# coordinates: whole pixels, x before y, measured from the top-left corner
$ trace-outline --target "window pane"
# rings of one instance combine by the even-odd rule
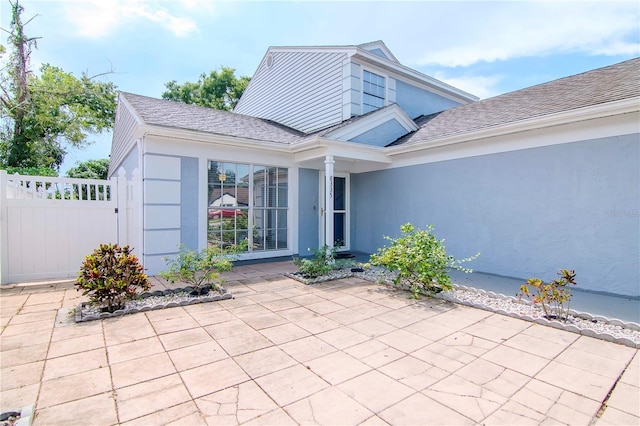
[[[253,198],[254,206],[259,207],[265,207],[265,175],[263,166],[254,166],[253,181],[254,188],[253,191]]]
[[[288,207],[288,190],[285,186],[285,188],[278,188],[278,200],[277,207]]]
[[[287,210],[285,209],[278,209],[277,212],[277,228],[287,228]]]
[[[277,232],[277,249],[285,249],[288,247],[287,234],[287,230],[285,229],[278,229]]]
[[[345,213],[334,213],[334,246],[343,246],[345,243],[345,235],[346,231],[345,226]]]
[[[268,168],[267,169],[267,185],[270,186],[276,186],[277,184],[278,167],[270,167]]]
[[[266,235],[266,250],[275,250],[276,248],[276,230],[274,229],[268,229]]]
[[[277,195],[276,188],[275,186],[269,186],[267,189],[267,207],[276,207],[277,205],[276,199]]]
[[[218,178],[225,184],[235,184],[236,165],[232,163],[223,163],[223,170],[220,170]]]
[[[249,166],[247,165],[239,164],[237,168],[236,189],[237,206],[245,207],[249,207]]]
[[[224,184],[222,191],[222,206],[237,206],[236,192],[235,185]]]
[[[268,228],[276,228],[276,210],[267,210],[266,213],[266,222],[265,227]]]
[[[264,221],[265,217],[265,210],[261,209],[257,209],[255,210],[254,211],[254,218],[253,223],[254,221],[254,227],[257,229],[264,229],[265,227]]]
[[[265,249],[264,238],[264,230],[260,229],[259,230],[255,230],[253,233],[253,250],[256,251],[261,251]]]
[[[248,232],[246,231],[241,231],[237,233],[237,240],[238,244],[239,244],[248,239]],[[249,250],[248,244],[243,251],[246,252]]]
[[[235,234],[237,234],[233,231],[223,231],[222,234],[222,248],[226,248],[235,244],[236,243],[235,238]]]
[[[345,210],[346,207],[345,192],[346,179],[341,177],[334,177],[334,210]]]
[[[212,161],[209,162],[208,171],[208,180],[210,184],[213,183],[218,183],[220,182],[219,178],[219,174],[223,169],[223,164],[218,162]]]

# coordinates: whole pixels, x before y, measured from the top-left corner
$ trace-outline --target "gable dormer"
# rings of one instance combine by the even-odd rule
[[[310,133],[336,125],[351,118],[365,114],[386,106],[397,104],[407,116],[412,118],[437,112],[477,100],[474,96],[402,65],[381,40],[368,43],[348,46],[270,47],[267,51],[234,111],[243,114],[271,120],[306,133]]]
[[[357,47],[363,50],[367,51],[387,60],[400,64],[400,63],[397,59],[384,43],[380,40],[375,41],[358,45]]]

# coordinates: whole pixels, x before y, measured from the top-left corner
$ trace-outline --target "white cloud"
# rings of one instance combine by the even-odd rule
[[[433,74],[434,78],[479,97],[480,99],[484,99],[495,96],[503,92],[496,87],[503,79],[503,77],[499,75],[487,76],[477,76],[471,75],[455,77],[449,77],[443,72],[440,71]]]
[[[76,27],[79,34],[85,37],[97,38],[114,33],[124,23],[137,19],[142,19],[154,22],[179,37],[184,36],[197,30],[197,25],[191,18],[178,16],[170,12],[165,6],[171,5],[170,1],[166,2],[135,0],[84,0],[80,1],[65,2],[64,7],[67,18]],[[192,1],[189,5],[195,7]]]
[[[640,54],[640,43],[638,39],[638,22],[640,18],[640,11],[635,2],[581,2],[561,3],[555,2],[478,3],[483,7],[463,19],[455,29],[456,37],[431,45],[428,53],[414,61],[421,65],[434,64],[451,67],[460,66],[467,66],[483,61],[490,62],[528,56],[536,56],[560,53],[577,52],[590,55],[599,55]]]

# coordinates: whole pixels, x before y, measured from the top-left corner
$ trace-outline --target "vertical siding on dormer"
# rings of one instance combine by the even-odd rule
[[[133,137],[134,130],[137,122],[134,116],[122,102],[119,102],[116,111],[116,116],[112,140],[109,168],[109,176],[113,175],[125,159],[135,141]]]
[[[234,111],[239,113],[272,120],[304,132],[310,132],[342,122],[343,112],[343,86],[342,81],[344,53],[320,52],[276,52],[271,53],[273,60],[272,67],[267,67],[264,61],[254,75],[250,84]]]
[[[343,63],[343,120],[346,120],[354,116],[361,114],[362,95],[360,90],[362,85],[361,82],[361,68],[359,64],[354,63],[349,60],[345,60]]]

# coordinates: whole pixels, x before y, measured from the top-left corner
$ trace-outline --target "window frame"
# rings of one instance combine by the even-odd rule
[[[241,254],[242,258],[265,257],[272,256],[276,253],[280,255],[285,255],[294,250],[293,237],[292,207],[290,203],[292,186],[291,177],[294,171],[292,167],[272,164],[268,165],[260,162],[225,160],[224,159],[206,159],[207,176],[206,180],[207,196],[205,219],[206,227],[205,231],[206,235],[205,246],[210,247],[210,212],[217,208],[211,206],[210,196],[212,186],[221,185],[216,179],[210,180],[211,163],[221,164],[226,166],[232,164],[237,172],[240,166],[248,168],[248,190],[247,205],[233,207],[246,213],[248,222],[247,237],[250,243],[246,251]],[[256,212],[260,210],[263,212],[263,223],[269,211],[276,211],[275,243],[275,248],[267,248],[267,233],[273,229],[261,227],[262,235],[261,249],[255,249],[254,234],[254,223]],[[263,168],[257,173],[263,173],[262,180],[266,192],[262,195],[264,199],[263,206],[256,206],[255,199],[255,171],[257,167]],[[275,206],[269,206],[268,193],[268,181],[266,171],[276,168]],[[277,216],[285,212],[286,220],[286,228],[278,227]],[[281,206],[280,191],[285,189],[286,205]],[[286,247],[279,247],[280,236],[286,238]],[[236,218],[233,232],[237,234],[245,229],[238,229]],[[235,188],[238,188],[238,176],[236,176]],[[284,183],[280,181],[281,175],[285,176]],[[224,242],[221,238],[220,245],[224,247]],[[225,206],[221,205],[219,209],[223,211]],[[222,198],[225,192],[220,192]],[[221,198],[222,205],[225,199]],[[221,233],[226,231],[220,229]],[[225,184],[221,184],[224,189]]]
[[[388,93],[387,94],[388,86],[388,76],[379,74],[368,69],[362,68],[362,114],[377,110],[387,105]],[[365,89],[365,84],[373,85],[377,88],[382,88],[383,96],[382,98],[378,93],[371,93],[371,91],[367,92]],[[365,81],[365,77],[366,73],[381,79],[384,85],[380,86],[377,81],[375,84],[370,81]],[[364,102],[367,96],[372,98],[381,100],[381,106],[374,105],[369,102]]]

